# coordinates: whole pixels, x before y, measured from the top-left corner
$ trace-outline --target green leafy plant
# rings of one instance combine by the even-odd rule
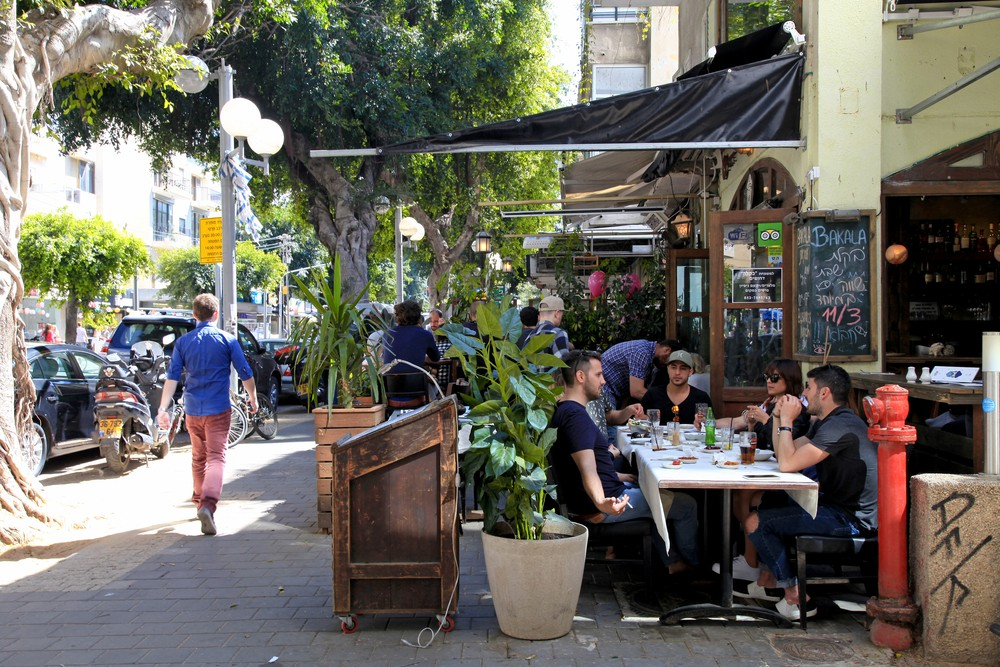
[[[548,426],[561,390],[553,385],[552,376],[537,369],[566,366],[559,358],[544,352],[554,338],[553,333],[534,336],[522,350],[515,345],[522,329],[517,309],[509,307],[510,297],[506,297],[500,307],[486,302],[477,311],[478,336],[473,336],[460,324],[451,323],[441,327],[452,344],[445,356],[458,358],[469,381],[469,391],[461,397],[470,407],[469,416],[474,424],[471,447],[465,455],[463,467],[467,475],[482,480],[476,486],[477,499],[483,510],[485,529],[494,534],[502,518],[509,525],[516,539],[541,539],[542,527],[551,510],[545,511],[546,497],[555,498],[555,488],[547,480],[548,453],[556,437],[556,430]]]
[[[320,273],[312,273],[306,281],[294,276],[303,296],[315,308],[315,313],[296,322],[291,331],[290,342],[298,347],[295,359],[296,364],[302,364],[301,380],[309,386],[309,396],[318,396],[322,380],[326,381],[325,408],[332,409],[335,405],[348,408],[362,389],[368,387],[375,402],[379,402],[382,391],[381,376],[377,373],[379,362],[368,349],[366,324],[358,309],[361,294],[351,297],[342,293],[340,263],[339,258],[334,261],[332,282]]]

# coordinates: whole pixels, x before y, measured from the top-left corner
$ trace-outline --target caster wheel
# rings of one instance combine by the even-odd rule
[[[450,616],[445,616],[441,624],[440,630],[445,633],[449,633],[453,631],[455,627],[454,619]]]
[[[341,629],[343,634],[352,634],[358,630],[357,619],[353,616],[352,616],[345,620],[342,620],[341,625]]]

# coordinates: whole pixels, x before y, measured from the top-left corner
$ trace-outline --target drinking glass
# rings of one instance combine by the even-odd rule
[[[659,409],[654,408],[646,411],[649,420],[652,427],[653,426],[661,423],[660,418],[661,413]]]

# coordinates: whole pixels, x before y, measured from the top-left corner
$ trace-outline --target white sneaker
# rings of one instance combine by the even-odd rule
[[[749,599],[776,602],[783,600],[784,596],[784,589],[780,588],[766,588],[759,585],[754,581],[749,582],[741,580],[734,580],[733,587],[733,596],[737,598]]]
[[[733,559],[732,568],[732,575],[734,580],[757,581],[759,574],[759,567],[753,567],[748,564],[743,555],[740,555]],[[712,567],[713,572],[720,573],[720,567],[719,563],[714,563]]]
[[[801,612],[799,604],[789,604],[783,598],[776,603],[776,610],[784,617],[792,621],[796,621],[801,620],[800,617]],[[805,614],[807,618],[811,618],[817,615],[818,609],[814,601],[810,599],[806,602],[805,607],[806,611]]]

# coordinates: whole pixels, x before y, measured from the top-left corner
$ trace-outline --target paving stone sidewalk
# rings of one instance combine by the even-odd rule
[[[190,453],[183,445],[165,459],[134,467],[124,476],[115,475],[94,458],[52,463],[43,477],[51,503],[59,505],[67,524],[30,545],[0,553],[0,665],[407,665],[419,663],[476,667],[496,664],[629,665],[777,667],[796,665],[925,665],[918,648],[898,657],[871,644],[861,615],[840,614],[810,622],[809,630],[775,630],[769,625],[699,623],[676,627],[625,622],[611,582],[622,574],[589,565],[573,631],[559,640],[532,642],[509,639],[498,629],[485,575],[478,523],[466,524],[461,546],[459,609],[454,632],[433,634],[434,616],[361,616],[358,633],[341,634],[340,621],[331,615],[331,537],[317,532],[311,417],[299,408],[285,407],[280,417],[280,437],[268,443],[254,436],[230,451],[224,497],[217,513],[219,536],[202,537],[190,501]]]

